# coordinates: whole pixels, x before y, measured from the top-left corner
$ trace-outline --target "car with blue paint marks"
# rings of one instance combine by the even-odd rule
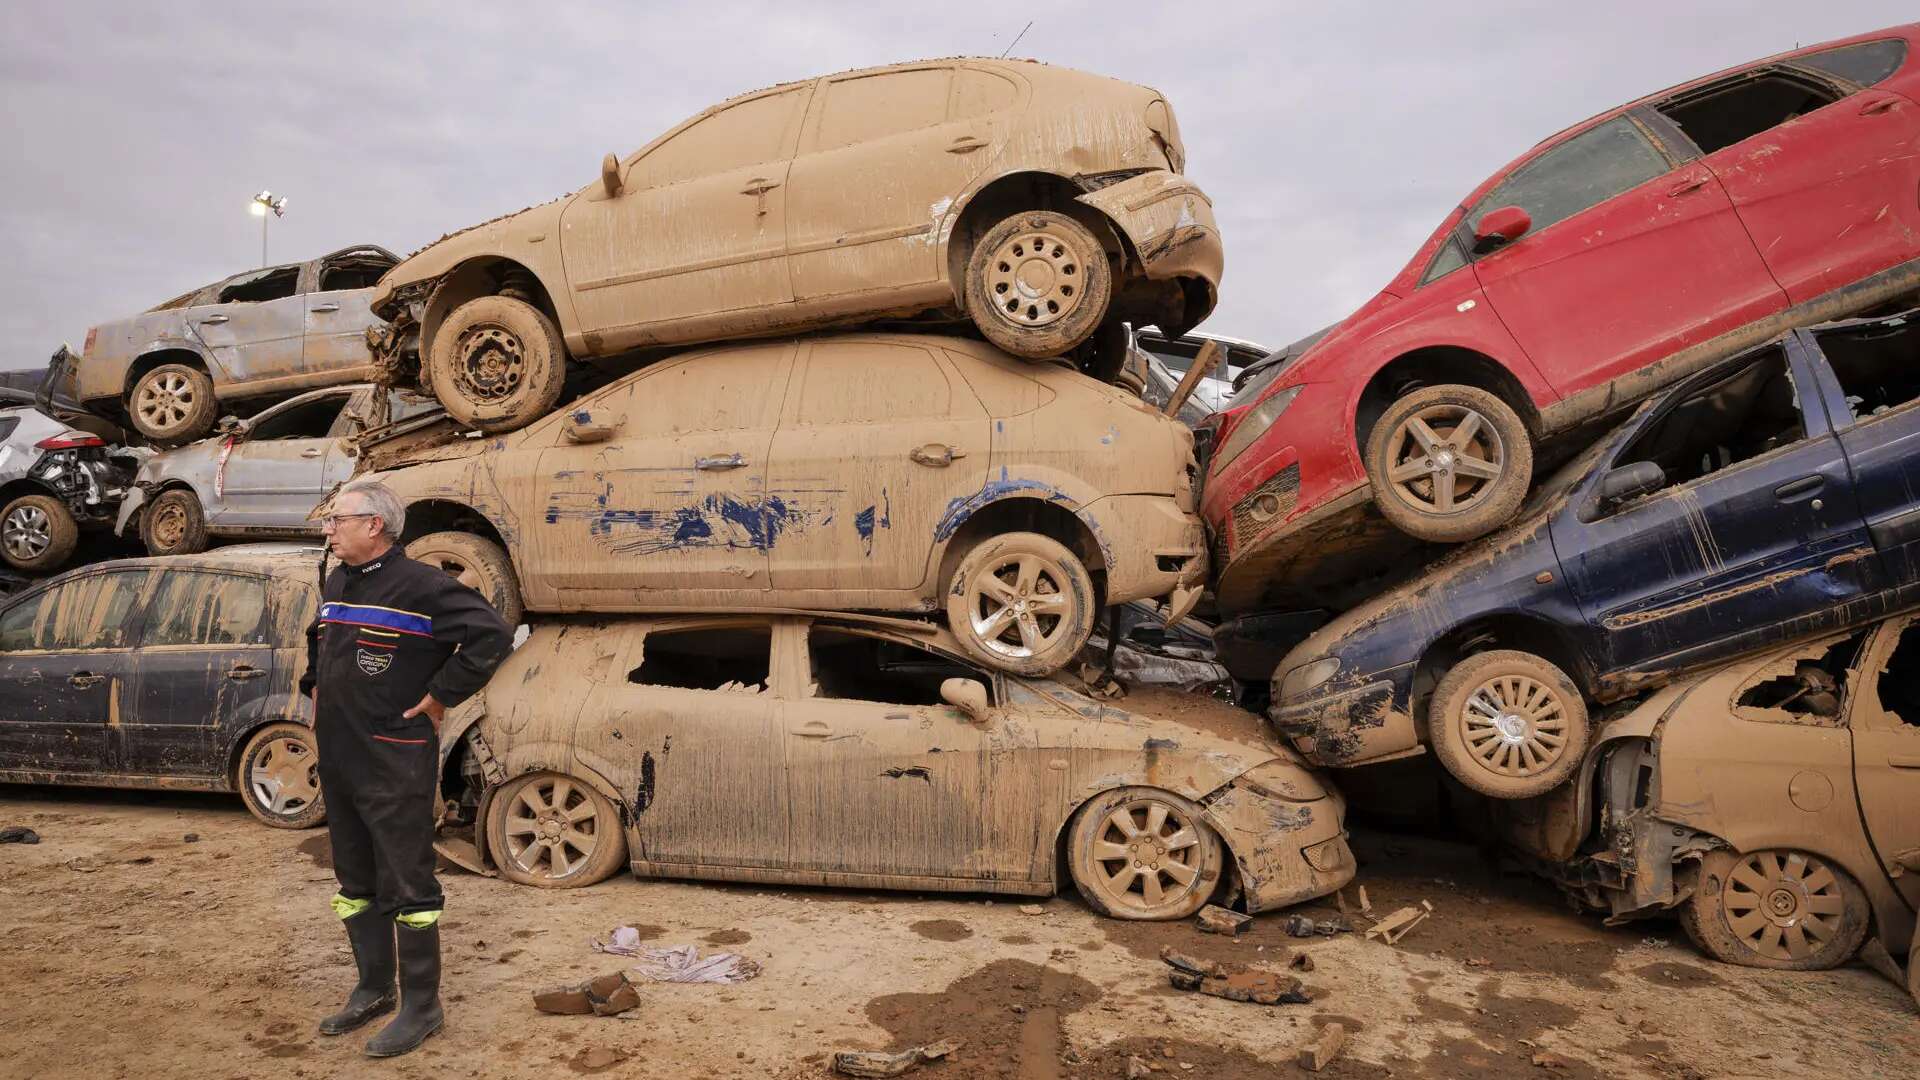
[[[1162,597],[1169,626],[1185,617],[1199,599],[1207,564],[1204,534],[1195,512],[1193,437],[1187,427],[1066,364],[1020,361],[983,342],[931,335],[849,334],[718,347],[662,361],[625,376],[523,429],[503,436],[450,436],[437,445],[410,448],[395,466],[365,474],[392,487],[408,504],[408,552],[467,579],[506,610],[624,612],[797,609],[943,613],[967,654],[997,670],[1030,675],[1057,671],[1085,645],[1100,607]]]
[[[1515,526],[1455,553],[1420,576],[1342,614],[1294,648],[1274,673],[1272,720],[1313,762],[1352,766],[1432,751],[1466,787],[1497,798],[1528,798],[1554,788],[1578,768],[1588,741],[1588,700],[1603,704],[1633,696],[1682,672],[1810,635],[1843,631],[1920,600],[1920,311],[1801,329],[1699,373],[1652,402],[1541,486]]]

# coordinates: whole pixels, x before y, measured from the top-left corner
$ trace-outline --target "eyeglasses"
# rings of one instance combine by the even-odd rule
[[[322,531],[334,531],[340,522],[351,519],[377,517],[381,515],[369,513],[356,513],[352,514],[332,514],[323,516],[320,520]]]

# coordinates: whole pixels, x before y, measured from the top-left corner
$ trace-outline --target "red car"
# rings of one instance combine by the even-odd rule
[[[1488,533],[1515,515],[1530,486],[1536,457],[1556,457],[1641,398],[1706,365],[1794,328],[1855,314],[1920,295],[1920,22],[1804,49],[1707,77],[1612,110],[1543,141],[1473,191],[1376,297],[1294,357],[1277,362],[1264,387],[1237,393],[1234,407],[1214,416],[1202,511],[1215,537],[1219,605],[1226,614],[1285,607],[1346,606],[1362,588],[1410,560],[1418,541],[1457,543]]]

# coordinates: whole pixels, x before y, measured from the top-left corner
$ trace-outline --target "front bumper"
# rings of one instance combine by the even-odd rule
[[[1211,202],[1202,190],[1183,175],[1162,170],[1155,170],[1078,197],[1077,201],[1098,209],[1118,225],[1138,254],[1144,276],[1151,280],[1198,279],[1205,282],[1210,296],[1216,295],[1223,270],[1223,249]]]
[[[1394,675],[1410,677],[1411,667],[1384,673],[1376,679],[1353,685],[1353,679],[1327,693],[1316,692],[1304,701],[1276,703],[1267,714],[1275,729],[1309,760],[1318,765],[1334,767],[1362,764],[1383,758],[1403,755],[1419,747],[1419,726],[1406,709]]]
[[[1208,803],[1204,814],[1209,824],[1225,839],[1236,865],[1248,913],[1278,909],[1330,894],[1351,881],[1357,869],[1344,826],[1344,799],[1321,779],[1327,793],[1323,798],[1301,802],[1274,797],[1238,781]]]
[[[1097,539],[1106,565],[1106,603],[1112,605],[1139,599],[1167,597],[1182,617],[1190,610],[1206,580],[1208,565],[1204,529],[1198,516],[1180,509],[1173,497],[1153,495],[1117,495],[1100,498],[1081,509],[1077,515]]]

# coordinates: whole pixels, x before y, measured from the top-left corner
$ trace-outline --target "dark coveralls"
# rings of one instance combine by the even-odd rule
[[[439,917],[444,897],[434,875],[433,829],[439,743],[427,714],[402,717],[429,693],[444,706],[455,706],[483,687],[511,649],[512,632],[482,596],[439,569],[408,559],[397,545],[362,566],[336,566],[323,584],[321,612],[308,631],[308,668],[300,683],[303,693],[318,689],[315,729],[321,783],[339,892],[332,903],[343,920],[367,911],[414,925],[429,925]]]

